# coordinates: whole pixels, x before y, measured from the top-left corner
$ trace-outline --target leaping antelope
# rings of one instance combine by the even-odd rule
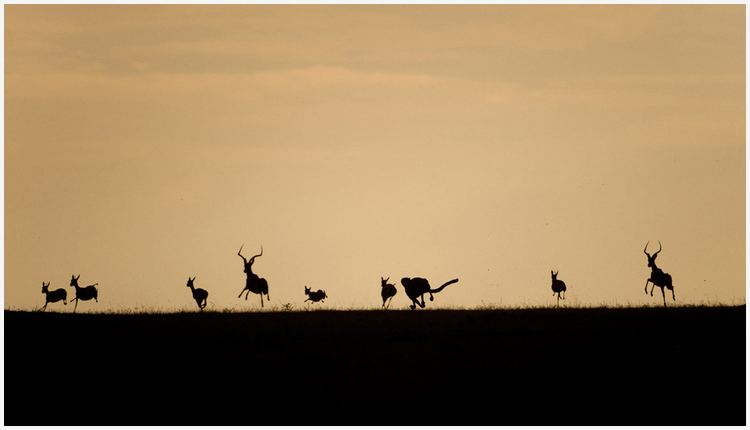
[[[660,287],[663,296],[664,306],[667,307],[664,290],[664,286],[672,292],[673,301],[676,301],[674,287],[672,284],[672,277],[657,267],[655,261],[662,248],[660,241],[659,242],[660,249],[650,256],[647,251],[646,252],[649,241],[644,248],[644,253],[646,254],[648,261],[648,265],[651,269],[651,274],[644,287],[644,292],[648,295],[647,287],[649,282],[653,283],[650,295],[653,296],[654,285]]]
[[[258,277],[257,275],[252,272],[252,266],[255,262],[255,258],[262,256],[263,252],[262,245],[260,254],[254,256],[247,260],[241,253],[242,247],[245,245],[243,244],[237,254],[243,259],[244,265],[244,271],[247,277],[245,287],[238,296],[239,299],[242,294],[247,291],[245,299],[247,300],[249,293],[260,294],[261,302],[261,307],[263,307],[263,296],[265,293],[267,300],[271,301],[268,291],[268,284],[266,279]]]
[[[565,300],[564,294],[567,290],[565,283],[561,280],[557,280],[557,276],[559,272],[555,272],[551,270],[552,285],[551,286],[553,292],[553,296],[557,295],[557,307],[559,307],[559,301],[561,297],[562,292],[562,299]]]
[[[50,282],[45,283],[43,280],[42,293],[45,294],[45,304],[40,310],[45,312],[48,303],[54,303],[62,300],[66,306],[67,302],[67,292],[62,288],[51,291],[49,291]]]
[[[191,289],[192,295],[198,306],[201,311],[204,309],[207,303],[208,292],[201,288],[194,288],[194,283],[195,277],[191,278],[189,277],[186,285]]]
[[[445,283],[436,289],[431,289],[429,283],[426,279],[417,277],[413,278],[405,277],[401,279],[401,283],[404,287],[406,294],[413,302],[410,306],[410,309],[414,310],[418,304],[421,308],[425,308],[424,294],[429,293],[430,297],[430,301],[434,301],[433,293],[437,293],[441,291],[449,285],[458,282],[458,279],[454,279]],[[421,303],[419,302],[418,298],[421,298]]]
[[[388,309],[390,303],[397,292],[395,285],[387,283],[390,277],[383,279],[381,275],[381,295],[383,302],[382,308]],[[388,301],[388,305],[386,305],[386,301]]]
[[[72,278],[70,282],[70,286],[74,287],[76,296],[71,300],[76,302],[74,309],[74,314],[79,300],[87,301],[93,299],[98,303],[98,292],[96,288],[97,283],[84,287],[80,287],[78,284],[78,280],[80,277],[80,275],[76,276],[72,275]]]
[[[323,301],[327,296],[324,290],[321,290],[313,291],[305,285],[305,293],[308,297],[309,298],[305,300],[305,302],[309,301],[316,302]]]

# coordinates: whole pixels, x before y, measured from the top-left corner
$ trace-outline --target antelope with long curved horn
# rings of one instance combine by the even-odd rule
[[[244,271],[246,274],[246,284],[244,289],[240,293],[238,297],[239,299],[244,292],[246,294],[245,299],[247,300],[250,292],[260,295],[261,301],[261,307],[263,307],[263,295],[265,294],[268,301],[270,301],[267,279],[261,278],[252,272],[252,266],[255,262],[255,258],[259,257],[263,255],[263,249],[262,244],[260,254],[253,256],[248,261],[241,253],[244,243],[238,252],[238,256],[242,257],[244,264]]]
[[[648,260],[648,265],[651,269],[651,274],[645,285],[644,290],[645,294],[649,294],[647,288],[650,281],[652,284],[650,295],[653,296],[654,285],[660,287],[663,296],[664,306],[667,307],[664,289],[665,287],[672,292],[673,301],[676,301],[674,289],[672,282],[672,276],[664,272],[656,265],[655,261],[659,253],[662,249],[662,246],[659,240],[660,249],[651,255],[647,251],[648,241],[643,251],[646,255]]]

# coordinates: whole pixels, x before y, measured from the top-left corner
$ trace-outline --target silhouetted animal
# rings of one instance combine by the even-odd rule
[[[261,245],[261,253],[252,257],[248,261],[245,257],[241,255],[241,251],[244,244],[243,244],[237,254],[243,259],[244,265],[244,271],[246,274],[246,283],[245,287],[238,296],[239,299],[244,291],[246,295],[245,299],[247,300],[249,293],[259,294],[261,299],[261,307],[263,307],[263,294],[266,295],[267,300],[270,300],[268,285],[266,279],[258,277],[257,275],[252,272],[252,266],[255,262],[255,258],[263,255],[263,249]]]
[[[559,272],[555,272],[551,270],[552,286],[553,296],[557,293],[557,305],[559,308],[559,301],[561,297],[562,292],[562,299],[565,300],[564,294],[566,291],[566,284],[561,280],[557,280],[557,276]]]
[[[42,311],[46,310],[48,303],[54,303],[62,300],[66,306],[67,302],[67,292],[62,288],[51,291],[48,289],[51,283],[47,282],[48,283],[43,282],[42,289],[42,293],[45,294],[45,303],[41,310]]]
[[[323,301],[327,296],[324,290],[321,290],[313,291],[305,285],[305,293],[308,297],[309,298],[305,300],[305,302],[310,301],[314,302]]]
[[[660,249],[650,256],[647,251],[648,241],[644,249],[644,253],[646,254],[648,261],[648,265],[651,269],[651,274],[644,287],[644,292],[648,295],[647,287],[649,282],[653,283],[650,295],[653,296],[654,285],[660,287],[663,296],[664,306],[667,307],[664,290],[664,286],[672,292],[673,301],[676,301],[674,287],[672,284],[672,277],[657,267],[655,261],[659,253],[662,249],[661,243],[659,242]]]
[[[387,309],[389,307],[390,303],[397,292],[395,285],[387,283],[390,278],[383,279],[381,276],[381,295],[383,302],[382,308],[383,307]],[[388,301],[388,305],[386,305],[386,301]],[[390,301],[387,300],[390,299]]]
[[[72,301],[76,302],[74,309],[74,314],[79,300],[87,301],[93,299],[98,303],[98,292],[96,288],[97,283],[84,287],[80,287],[78,284],[79,274],[77,277],[72,275],[70,286],[74,287],[76,296]]]
[[[404,287],[406,295],[414,302],[409,306],[413,311],[418,304],[421,308],[425,308],[424,294],[429,293],[430,295],[430,301],[434,301],[433,294],[441,291],[446,287],[451,284],[458,282],[458,279],[454,279],[445,283],[436,289],[431,289],[429,283],[426,279],[417,277],[413,278],[405,277],[401,279],[401,283]],[[421,298],[421,303],[419,302],[418,298]]]
[[[200,288],[194,288],[194,284],[195,276],[191,280],[190,276],[186,285],[190,288],[194,299],[198,306],[201,311],[204,309],[207,304],[208,291]]]

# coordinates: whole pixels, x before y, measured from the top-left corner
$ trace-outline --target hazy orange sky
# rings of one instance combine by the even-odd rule
[[[428,306],[551,305],[550,268],[568,285],[568,305],[661,304],[661,297],[647,297],[642,290],[650,272],[642,250],[647,241],[664,244],[656,263],[673,277],[678,304],[745,301],[745,5],[464,6],[225,5],[5,5],[5,308],[33,309],[43,305],[42,280],[67,290],[71,274],[81,274],[81,285],[99,282],[100,303],[82,302],[78,310],[196,309],[185,283],[190,275],[209,292],[208,309],[259,309],[259,298],[236,299],[245,282],[237,250],[244,242],[247,255],[264,248],[253,269],[269,281],[271,306],[289,303],[302,308],[304,285],[328,291],[326,306],[339,308],[380,306],[380,277],[426,276],[436,286],[456,276],[461,281],[437,295]],[[400,285],[392,307],[405,308],[408,302]],[[48,309],[73,310],[56,303]]]

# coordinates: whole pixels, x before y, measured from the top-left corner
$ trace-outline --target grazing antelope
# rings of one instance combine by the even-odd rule
[[[395,285],[387,283],[390,278],[383,279],[381,275],[381,296],[383,300],[383,304],[382,307],[388,309],[390,303],[397,292]],[[388,301],[388,305],[386,305],[386,301]],[[390,301],[387,300],[390,299]]]
[[[45,305],[39,310],[44,311],[49,303],[54,303],[62,300],[66,306],[67,302],[67,292],[62,288],[51,291],[49,291],[50,282],[45,283],[43,280],[42,291],[46,298]]]
[[[557,276],[559,272],[555,272],[551,270],[552,286],[553,296],[557,293],[557,305],[559,308],[559,301],[561,297],[562,292],[562,299],[565,299],[564,294],[566,291],[566,284],[561,280],[557,280]]]
[[[268,284],[266,279],[258,277],[257,275],[252,272],[252,266],[255,262],[255,258],[263,255],[263,249],[261,245],[261,253],[252,257],[248,260],[240,253],[244,244],[243,244],[237,254],[243,259],[244,265],[244,271],[247,277],[245,287],[238,296],[239,299],[245,291],[246,295],[245,299],[247,300],[249,293],[259,294],[261,299],[261,307],[263,307],[263,294],[265,294],[268,301],[270,301],[270,297],[268,291]]]
[[[207,304],[208,291],[200,288],[194,288],[194,284],[195,276],[191,280],[190,276],[186,285],[190,288],[194,299],[198,306],[201,311],[204,309]]]
[[[664,290],[664,286],[672,292],[673,301],[676,301],[674,287],[672,284],[672,277],[657,267],[655,261],[659,253],[662,249],[661,243],[659,242],[660,249],[650,256],[647,251],[648,241],[644,249],[644,253],[646,254],[648,261],[648,265],[651,269],[651,274],[644,287],[644,292],[648,295],[647,287],[649,282],[653,283],[650,295],[653,296],[654,285],[660,287],[663,296],[664,306],[667,306]]]
[[[72,301],[76,302],[74,309],[74,314],[79,300],[87,301],[93,298],[98,303],[98,292],[96,288],[97,283],[84,287],[80,287],[78,284],[79,274],[77,277],[72,275],[70,286],[74,287],[76,296]]]
[[[309,301],[316,302],[323,301],[327,296],[324,290],[321,290],[313,291],[305,285],[305,293],[308,297],[309,298],[305,300],[305,302]]]
[[[421,308],[425,308],[424,294],[429,293],[430,297],[430,301],[434,301],[433,294],[441,291],[449,285],[458,282],[458,279],[454,279],[445,283],[436,289],[431,289],[429,283],[426,279],[417,277],[413,278],[405,277],[401,279],[401,283],[404,287],[406,294],[413,302],[410,306],[410,309],[414,310],[418,304]],[[421,303],[419,302],[418,298],[421,298]]]

